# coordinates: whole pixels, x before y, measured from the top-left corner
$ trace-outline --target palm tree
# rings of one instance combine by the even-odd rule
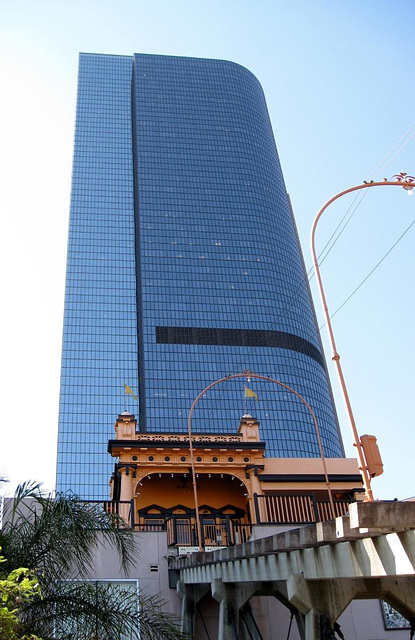
[[[19,615],[22,636],[32,634],[40,636],[45,640],[122,640],[126,639],[157,640],[172,640],[184,637],[177,629],[171,617],[162,612],[162,603],[155,597],[123,591],[113,585],[88,581],[95,551],[98,545],[109,545],[116,548],[122,568],[126,571],[134,565],[135,550],[132,532],[118,515],[93,508],[82,502],[75,495],[59,494],[53,499],[44,495],[38,484],[26,483],[17,488],[15,496],[6,507],[3,527],[0,531],[0,545],[5,561],[0,566],[0,578],[18,567],[28,568],[40,583],[41,593],[20,606]]]

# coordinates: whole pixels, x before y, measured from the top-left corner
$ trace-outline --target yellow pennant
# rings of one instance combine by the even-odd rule
[[[258,397],[256,393],[248,387],[245,385],[244,384],[245,393],[245,397],[248,398],[255,398],[256,402],[258,399]]]
[[[137,396],[136,396],[131,388],[128,384],[124,384],[125,394],[129,394],[133,396],[135,400],[137,400]]]

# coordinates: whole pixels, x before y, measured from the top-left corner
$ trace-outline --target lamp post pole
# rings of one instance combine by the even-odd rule
[[[381,186],[398,186],[404,188],[410,194],[415,186],[415,178],[403,172],[395,176],[390,180],[385,179],[379,182],[374,182],[364,183],[347,189],[339,193],[326,202],[319,211],[313,223],[311,231],[311,249],[321,302],[324,314],[330,342],[332,350],[332,359],[335,364],[348,417],[353,434],[354,446],[356,447],[360,470],[362,475],[365,492],[366,501],[373,501],[373,495],[371,487],[371,477],[367,467],[361,442],[358,433],[346,385],[340,361],[340,356],[337,349],[334,337],[333,330],[322,283],[318,260],[315,248],[315,235],[317,224],[325,210],[335,201],[346,194],[356,191]]]
[[[199,551],[203,551],[202,543],[201,526],[199,514],[199,508],[197,487],[194,458],[194,452],[192,439],[191,422],[194,409],[200,398],[209,390],[222,382],[238,378],[254,378],[274,383],[282,387],[296,396],[306,407],[311,415],[316,432],[317,440],[328,494],[331,513],[333,520],[335,517],[335,512],[326,463],[322,445],[319,426],[314,412],[309,404],[299,393],[289,386],[276,379],[255,373],[249,370],[246,370],[241,373],[233,374],[220,379],[210,384],[196,397],[191,406],[188,417],[189,448],[191,464],[193,488],[195,508],[195,515],[199,546]]]

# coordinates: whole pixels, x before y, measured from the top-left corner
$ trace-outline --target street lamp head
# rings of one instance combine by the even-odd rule
[[[415,177],[409,175],[405,172],[400,172],[399,174],[395,174],[392,178],[392,181],[400,182],[402,183],[402,187],[408,192],[408,196],[413,194],[413,189],[415,186]]]

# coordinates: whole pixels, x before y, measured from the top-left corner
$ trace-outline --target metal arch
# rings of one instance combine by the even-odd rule
[[[199,550],[204,551],[201,544],[202,536],[199,514],[199,509],[195,468],[194,461],[194,453],[192,440],[191,425],[192,416],[195,408],[201,397],[210,389],[221,383],[232,379],[241,378],[254,378],[264,380],[279,385],[295,395],[306,407],[311,414],[316,431],[317,439],[325,477],[332,517],[335,518],[335,512],[324,454],[321,440],[319,426],[314,411],[306,400],[294,389],[288,385],[276,379],[270,377],[255,373],[249,370],[242,371],[242,373],[232,374],[215,381],[206,387],[195,399],[192,404],[189,412],[188,421],[189,447],[191,463],[196,522],[199,544]]]

